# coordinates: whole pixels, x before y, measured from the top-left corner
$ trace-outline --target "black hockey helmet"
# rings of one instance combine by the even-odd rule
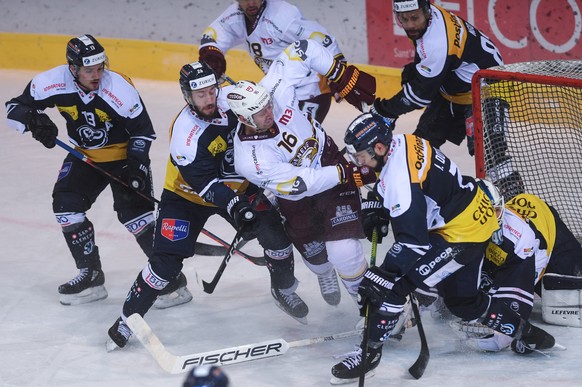
[[[219,84],[214,71],[204,62],[194,62],[185,65],[181,68],[179,82],[184,98],[190,107],[195,110],[195,108],[191,96],[191,91],[197,90],[212,86],[218,87]]]
[[[359,165],[357,154],[365,150],[373,158],[377,158],[374,149],[374,145],[379,142],[385,145],[389,145],[392,140],[392,133],[395,127],[395,119],[382,116],[370,113],[363,113],[357,117],[352,122],[347,129],[344,139],[348,155],[353,162]]]
[[[229,382],[228,378],[221,368],[216,366],[202,365],[193,368],[188,374],[183,384],[183,387],[229,387]]]
[[[429,13],[430,9],[430,0],[393,0],[393,8],[394,12],[405,12],[412,11],[420,9],[423,9],[425,13]]]
[[[107,63],[107,57],[103,47],[92,35],[86,34],[74,38],[69,41],[67,45],[66,54],[67,61],[69,65],[74,65],[78,67],[90,66],[102,63]]]

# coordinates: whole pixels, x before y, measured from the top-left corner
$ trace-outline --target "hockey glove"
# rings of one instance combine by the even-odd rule
[[[144,163],[140,160],[133,158],[127,158],[127,181],[129,186],[133,189],[137,191],[144,191],[146,187],[148,178],[150,172],[149,165]]]
[[[369,74],[360,70],[356,67],[352,65],[347,66],[343,65],[344,68],[340,68],[339,71],[334,71],[332,76],[329,77],[331,91],[340,98],[345,100],[362,112],[367,110],[366,106],[373,104],[375,99],[376,87],[376,79]]]
[[[56,144],[56,140],[58,133],[58,129],[57,127],[48,116],[48,115],[44,113],[40,113],[36,111],[31,111],[31,118],[27,128],[31,133],[34,139],[40,142],[47,148],[53,148]]]
[[[396,276],[378,267],[372,267],[367,269],[361,282],[358,289],[358,303],[360,307],[360,312],[365,314],[365,306],[369,303],[373,308],[378,309],[385,303],[403,306],[407,302],[405,298],[395,294],[392,290],[396,280]]]
[[[392,113],[384,108],[383,103],[383,101],[387,101],[384,99],[377,98],[373,103],[370,109],[370,113],[371,113],[396,120],[398,117],[398,115]]]
[[[226,71],[226,62],[224,54],[215,46],[204,46],[199,49],[199,61],[205,62],[207,65],[213,69],[216,75],[217,79],[221,78]]]
[[[389,228],[389,217],[384,208],[381,202],[373,198],[372,199],[369,194],[368,200],[362,200],[362,205],[361,209],[363,230],[366,237],[370,242],[372,239],[373,230],[377,229],[377,243],[381,243],[384,236],[387,236]]]
[[[342,162],[336,165],[338,172],[340,184],[352,184],[358,188],[364,185],[372,184],[376,182],[377,178],[376,174],[374,170],[366,166],[358,167],[354,164],[350,162]]]
[[[236,195],[227,205],[227,212],[233,219],[237,228],[246,232],[250,228],[251,228],[257,217],[255,210],[253,209],[249,200],[246,196],[242,195]]]

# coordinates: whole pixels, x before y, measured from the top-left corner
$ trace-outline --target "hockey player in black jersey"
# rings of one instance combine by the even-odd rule
[[[182,66],[180,73],[180,86],[187,104],[178,115],[170,129],[170,155],[167,165],[166,179],[160,203],[154,239],[154,253],[148,264],[138,275],[124,303],[121,316],[109,330],[110,339],[107,346],[109,350],[124,346],[132,333],[125,323],[125,319],[134,313],[145,315],[166,285],[178,275],[183,266],[183,260],[194,255],[195,242],[202,228],[210,216],[217,214],[225,219],[238,229],[243,229],[244,239],[257,238],[264,250],[264,255],[271,278],[271,292],[277,305],[287,313],[301,322],[308,313],[308,307],[295,292],[299,282],[294,277],[293,247],[286,233],[279,213],[262,194],[257,194],[257,188],[235,173],[233,155],[233,132],[238,122],[237,117],[228,107],[226,96],[233,86],[227,86],[221,90],[214,72],[204,62],[196,62]],[[259,201],[257,206],[252,206],[253,199]]]
[[[469,153],[473,155],[472,113],[471,96],[471,77],[477,70],[503,64],[501,56],[494,43],[486,36],[465,20],[439,6],[430,4],[430,0],[393,0],[394,13],[398,21],[414,45],[415,51],[414,61],[404,66],[402,73],[402,90],[389,99],[377,98],[373,105],[372,112],[391,118],[397,118],[401,115],[416,109],[427,108],[422,114],[414,134],[428,140],[437,148],[447,141],[459,145],[468,135],[467,142]]]
[[[69,40],[66,50],[67,65],[62,65],[37,75],[26,87],[21,95],[6,102],[8,125],[21,133],[31,132],[33,137],[49,149],[54,147],[58,132],[57,127],[43,111],[47,108],[56,107],[65,120],[68,138],[75,148],[105,171],[122,179],[141,193],[152,194],[152,180],[150,168],[149,150],[152,142],[156,137],[152,123],[145,107],[136,89],[128,78],[108,69],[108,59],[102,45],[92,35],[83,35]],[[79,270],[79,275],[58,287],[61,304],[68,305],[85,303],[107,298],[107,292],[104,286],[104,277],[93,225],[86,214],[102,191],[109,185],[113,195],[114,206],[118,219],[135,237],[139,245],[148,257],[152,257],[152,246],[154,221],[153,204],[126,186],[110,181],[108,177],[69,153],[64,160],[53,190],[53,209],[57,222],[61,225],[64,237]]]
[[[474,178],[462,175],[456,164],[423,138],[409,134],[392,135],[395,120],[368,113],[357,117],[347,129],[345,139],[348,154],[357,165],[373,168],[380,174],[375,189],[377,201],[361,206],[371,210],[363,212],[364,223],[369,216],[373,224],[368,229],[373,231],[374,225],[379,231],[390,219],[395,241],[380,264],[367,270],[358,290],[360,305],[369,308],[369,341],[365,343],[367,356],[363,362],[361,353],[357,353],[334,366],[332,372],[338,383],[358,377],[363,372],[372,371],[380,362],[384,341],[392,335],[402,313],[409,294],[418,288],[425,290],[436,287],[450,312],[465,320],[475,320],[520,342],[527,344],[538,342],[540,337],[548,335],[524,319],[508,304],[482,291],[479,287],[479,275],[484,253],[492,236],[500,227],[489,189]]]

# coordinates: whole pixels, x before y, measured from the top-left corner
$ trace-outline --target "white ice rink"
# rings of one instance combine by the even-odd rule
[[[118,316],[129,288],[146,261],[134,240],[116,219],[110,193],[105,191],[87,215],[94,223],[109,295],[106,300],[78,306],[61,306],[58,301],[57,286],[76,275],[74,264],[51,209],[51,191],[65,153],[59,146],[49,151],[27,134],[21,135],[8,128],[3,118],[0,124],[0,258],[2,273],[0,296],[0,386],[19,386],[180,387],[184,375],[170,375],[163,372],[137,340],[132,339],[123,350],[107,353],[104,346],[108,329]],[[275,307],[270,291],[267,269],[253,265],[237,256],[233,257],[213,295],[204,294],[196,279],[211,280],[222,258],[195,256],[185,262],[184,270],[194,297],[193,302],[167,310],[151,310],[145,317],[168,349],[177,354],[189,354],[280,338],[291,341],[352,330],[358,319],[355,305],[345,291],[339,307],[328,306],[320,295],[315,276],[308,271],[300,259],[296,260],[296,275],[301,282],[298,292],[310,307],[307,326],[299,324]],[[424,322],[432,358],[421,380],[413,380],[406,371],[418,356],[419,342],[416,328],[408,330],[400,343],[386,344],[377,376],[366,381],[366,386],[525,386],[580,386],[582,377],[582,329],[544,325],[536,312],[534,321],[555,336],[558,342],[568,347],[567,351],[521,358],[510,351],[494,354],[475,353],[460,349],[452,332],[445,323],[425,315]],[[225,366],[233,387],[250,386],[329,386],[330,367],[337,362],[333,355],[349,352],[359,340],[353,338],[290,349],[284,356]],[[167,156],[167,128],[184,103],[177,82],[160,82],[134,79],[153,120],[158,136],[151,152],[157,198],[161,192]],[[0,99],[3,103],[21,92],[36,72],[0,70]],[[358,112],[344,102],[334,106],[324,126],[340,144],[345,127]],[[457,162],[466,175],[475,171],[463,143],[461,147],[446,146],[442,149]],[[221,218],[207,223],[207,228],[228,241],[234,236],[233,231]],[[397,132],[410,132],[418,116],[415,112],[398,120]],[[66,142],[63,120],[53,110],[50,114],[61,129],[59,138]],[[258,245],[251,242],[244,249],[250,253],[259,254]],[[365,240],[365,248],[369,256],[370,244]],[[379,251],[384,252],[389,240]]]

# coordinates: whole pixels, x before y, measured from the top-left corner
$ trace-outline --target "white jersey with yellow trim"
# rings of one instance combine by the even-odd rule
[[[313,70],[326,75],[334,65],[334,57],[317,41],[297,41],[280,54],[271,67],[268,73],[259,84],[271,92],[272,96],[275,127],[266,133],[253,136],[243,135],[244,127],[238,129],[235,138],[235,160],[236,170],[251,182],[270,191],[275,195],[290,200],[297,200],[320,193],[339,184],[339,174],[336,166],[323,166],[321,160],[326,142],[331,140],[316,120],[310,120],[299,110],[296,92],[297,85],[304,76]]]
[[[234,171],[233,152],[233,131],[238,121],[226,102],[226,94],[235,86],[226,86],[220,92],[217,101],[217,117],[212,120],[203,120],[187,106],[183,108],[174,121],[170,129],[170,153],[167,165],[164,188],[194,203],[207,206],[214,206],[214,204],[203,199],[216,183],[222,183],[237,192],[245,180]],[[208,195],[217,200],[218,193]]]
[[[247,31],[246,18],[244,14],[239,8],[237,3],[231,5],[214,21],[203,32],[200,46],[214,46],[226,53],[229,49],[242,44],[249,53],[256,65],[266,74],[276,57],[288,46],[297,40],[309,39],[316,40],[326,47],[334,57],[343,56],[335,38],[331,36],[327,30],[317,22],[305,19],[297,7],[284,1],[272,0],[265,0],[265,6],[253,28]],[[300,100],[306,100],[321,94],[320,81],[319,77],[315,72],[305,76],[297,87],[297,93]]]

